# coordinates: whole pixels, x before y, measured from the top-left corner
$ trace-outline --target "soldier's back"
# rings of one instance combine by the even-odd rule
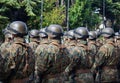
[[[109,41],[101,47],[98,52],[95,59],[96,59],[95,62],[94,66],[96,66],[96,69],[98,67],[101,74],[100,77],[101,77],[100,81],[103,82],[113,82],[113,83],[118,81],[118,72],[117,67],[118,63],[120,60],[119,61],[120,56],[118,55],[116,55],[116,51],[115,44],[111,41]]]
[[[38,42],[30,42],[29,45],[32,49],[33,51],[34,53],[36,49],[39,44]]]
[[[6,62],[4,64],[4,69],[3,74],[7,74],[7,77],[5,78],[8,82],[13,83],[17,83],[15,82],[21,83],[19,82],[24,83],[27,81],[29,81],[29,77],[34,70],[34,63],[35,65],[34,57],[33,53],[30,47],[24,43],[20,42],[15,42],[13,43],[12,43],[10,47],[6,50],[7,52],[3,54],[1,54],[3,58],[4,55],[4,59]]]
[[[48,44],[43,44],[38,46],[35,53],[36,53],[36,69],[37,67],[36,71],[38,74],[38,75],[42,76],[41,81],[42,79],[42,83],[64,83],[62,78],[61,73],[64,71],[66,63],[64,62],[67,60],[61,52],[61,48],[60,44],[52,42]]]

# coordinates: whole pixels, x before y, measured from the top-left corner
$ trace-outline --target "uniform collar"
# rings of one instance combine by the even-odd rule
[[[42,38],[44,39],[41,39],[40,44],[48,44],[49,42],[50,41],[46,38]]]
[[[25,38],[15,37],[14,40],[15,44],[17,41],[17,43],[21,43],[25,42],[24,39]]]
[[[30,38],[30,42],[34,42],[39,43],[40,42],[38,38]]]
[[[77,44],[82,44],[87,45],[87,41],[82,39],[78,39],[77,42]]]
[[[97,42],[94,40],[90,40],[89,39],[88,44],[95,43]]]
[[[113,38],[109,38],[108,40],[107,38],[105,42],[108,43],[114,42],[114,39]]]
[[[67,42],[69,46],[76,46],[76,40],[71,40]]]

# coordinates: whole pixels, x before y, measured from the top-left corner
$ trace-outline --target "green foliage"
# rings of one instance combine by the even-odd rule
[[[57,7],[54,8],[50,11],[49,12],[45,12],[43,13],[44,17],[43,21],[44,19],[43,25],[46,26],[50,25],[51,24],[58,24],[62,25],[63,22],[65,18],[65,14],[64,14],[62,6],[61,8]]]
[[[44,0],[44,5],[43,18],[44,16],[43,21],[43,26],[47,26],[51,24],[58,24],[62,25],[63,21],[64,23],[65,16],[65,12],[64,14],[65,7],[61,6],[57,5],[59,6],[56,5],[56,0]]]
[[[70,16],[69,14],[70,18],[70,26],[74,28],[75,27],[82,25],[81,20],[82,22],[82,14],[83,6],[83,2],[79,2],[79,0],[76,0],[76,2],[70,9]]]
[[[99,22],[99,16],[95,14],[94,15],[94,10],[91,8],[92,2],[88,0],[76,0],[76,3],[75,4],[71,6],[70,11],[70,26],[71,28],[75,28],[81,26],[87,26],[89,28],[95,28],[95,27]]]
[[[120,26],[120,0],[104,0],[105,1],[105,15],[107,19],[110,19],[112,22],[114,27],[113,28],[115,28],[116,30],[119,29]],[[102,2],[103,0],[94,0],[93,5],[92,6],[94,9],[96,7],[102,9],[100,11],[101,16],[103,14],[103,2]],[[117,28],[117,29],[116,28]]]
[[[62,25],[64,27],[66,27],[66,12],[67,0],[64,0],[64,3],[61,3],[64,5],[60,5],[61,2],[58,3],[58,0],[47,0],[43,0],[44,1],[43,8],[43,13],[41,13],[41,2],[42,0],[0,0],[0,32],[4,27],[5,29],[6,25],[15,20],[21,20],[27,23],[28,27],[31,29],[35,28],[39,29],[40,28],[41,16],[42,14],[43,20],[43,27],[47,26],[54,23]],[[75,28],[81,26],[86,26],[90,29],[94,29],[100,22],[101,21],[99,17],[100,16],[102,16],[103,12],[103,0],[69,0],[74,3],[70,3],[69,14],[70,24],[70,28]],[[111,19],[115,27],[120,27],[120,1],[118,0],[105,0],[106,16],[107,19]],[[94,11],[96,8],[100,8],[100,12],[99,14],[95,14]],[[59,0],[59,1],[63,1],[61,0]]]

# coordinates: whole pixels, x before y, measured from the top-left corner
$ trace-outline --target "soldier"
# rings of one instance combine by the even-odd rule
[[[68,39],[67,32],[64,32],[63,39],[62,45],[63,43],[66,47],[68,43],[67,42]]]
[[[1,64],[3,65],[2,68],[3,69],[2,72],[0,70],[0,79],[6,82],[2,82],[4,83],[25,83],[29,81],[29,78],[28,78],[34,70],[34,65],[35,61],[34,60],[34,56],[32,51],[30,47],[25,42],[24,44],[24,40],[23,37],[27,34],[28,30],[27,32],[27,27],[25,23],[21,21],[15,21],[11,23],[9,27],[7,27],[7,28],[13,36],[13,39],[14,41],[9,48],[6,48],[6,51],[4,53],[0,53],[1,54],[0,57],[1,61],[0,66]]]
[[[10,46],[13,41],[12,40],[13,38],[11,33],[6,29],[5,30],[4,28],[3,33],[5,37],[5,41],[1,44],[0,49],[1,50],[5,48]]]
[[[88,41],[89,39],[88,44],[88,48],[90,56],[91,55],[95,55],[97,53],[97,49],[96,40],[97,36],[95,32],[96,31],[90,31],[89,34]]]
[[[120,33],[118,32],[116,32],[115,35],[115,39],[116,51],[116,55],[119,55],[120,53]],[[117,67],[118,69],[118,77],[120,83],[120,62],[119,62]]]
[[[49,41],[50,39],[49,44],[42,44],[42,45],[40,44],[37,48],[35,54],[36,52],[36,69],[35,67],[36,78],[35,83],[64,83],[64,80],[63,75],[65,75],[61,73],[63,73],[65,69],[68,64],[68,61],[66,56],[64,54],[63,56],[64,49],[65,48],[61,47],[61,37],[63,33],[62,27],[61,26],[56,24],[54,24],[50,25],[50,26],[46,28],[46,31],[48,35]]]
[[[32,49],[34,53],[36,49],[39,44],[39,31],[35,29],[34,29],[30,31],[29,30],[30,41],[29,45]]]
[[[93,62],[91,59],[92,56],[88,55],[87,40],[86,40],[88,36],[88,30],[84,27],[77,27],[79,28],[75,29],[74,33],[77,41],[77,46],[80,48],[78,49],[80,53],[79,56],[80,54],[80,61],[77,66],[74,70],[75,70],[75,79],[76,83],[93,83],[94,81],[93,75],[92,74],[90,70],[92,66]]]
[[[120,33],[118,32],[116,32],[115,35],[115,39],[116,47],[117,45],[120,49]]]
[[[99,31],[95,31],[96,35],[97,35],[96,44],[98,48],[99,49],[103,44],[103,39],[101,37],[101,32]]]
[[[99,77],[97,81],[96,79],[97,82],[108,83],[117,83],[118,81],[118,73],[117,66],[119,61],[120,55],[116,55],[116,51],[113,37],[114,35],[114,30],[111,28],[106,28],[102,30],[102,36],[103,36],[105,40],[105,44],[102,46],[100,48],[97,53],[95,57],[95,62],[91,70],[95,72],[97,72],[99,73]],[[98,71],[97,70],[98,68]]]
[[[89,32],[88,43],[88,55],[91,56],[92,56],[90,61],[93,61],[90,63],[94,64],[93,63],[95,59],[95,56],[97,52],[98,49],[96,44],[96,40],[97,36],[95,32],[96,31],[91,31]],[[94,77],[94,81],[96,77],[96,76],[95,72],[93,75]]]
[[[40,43],[41,45],[44,44],[48,45],[49,43],[48,36],[45,30],[47,28],[44,28],[39,31]]]
[[[80,61],[80,53],[78,49],[79,49],[76,45],[77,42],[76,42],[74,34],[74,30],[71,30],[66,33],[67,40],[65,42],[67,43],[65,45],[69,53],[67,55],[70,59],[69,65],[67,66],[65,70],[67,77],[66,76],[67,79],[65,83],[74,83],[74,76],[75,76],[74,72],[74,68],[77,67]]]

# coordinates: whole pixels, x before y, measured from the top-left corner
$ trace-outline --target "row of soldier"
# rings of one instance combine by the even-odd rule
[[[0,47],[0,82],[3,83],[101,83],[99,82],[106,83],[119,83],[120,76],[120,69],[119,65],[120,59],[119,51],[120,51],[119,47],[120,43],[119,45],[120,34],[118,33],[115,34],[113,29],[111,28],[106,28],[104,29],[100,32],[96,31],[92,31],[88,32],[88,30],[84,27],[79,27],[73,30],[68,31],[63,34],[63,31],[61,26],[56,24],[52,24],[46,28],[41,29],[40,31],[35,29],[28,32],[27,26],[24,22],[20,21],[15,21],[5,28],[3,32],[5,36],[5,41]],[[25,42],[24,37],[27,33],[30,37],[30,42],[28,43]],[[104,39],[103,41],[102,38],[97,38],[101,35]]]

